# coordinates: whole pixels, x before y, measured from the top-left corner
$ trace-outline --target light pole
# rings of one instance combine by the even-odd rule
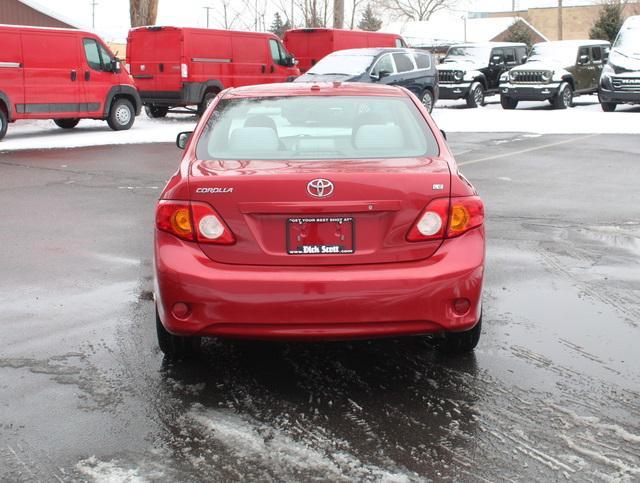
[[[96,5],[99,3],[95,0],[93,0],[91,1],[92,11],[92,29],[95,30],[95,13]]]
[[[213,7],[208,6],[204,6],[206,7],[202,7],[206,10],[206,26],[208,29],[210,24],[209,21],[209,14],[211,9],[212,11]]]

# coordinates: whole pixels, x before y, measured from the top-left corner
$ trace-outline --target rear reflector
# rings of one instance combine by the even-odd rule
[[[467,197],[441,198],[432,200],[423,211],[407,235],[407,241],[423,241],[455,237],[483,224],[484,220],[484,205],[478,196],[469,196]]]
[[[174,201],[162,200],[158,204],[156,214],[156,227],[160,230],[170,233],[180,238],[201,243],[220,244],[235,244],[235,238],[222,219],[209,204],[198,202]]]
[[[184,63],[182,63],[181,66],[181,77],[183,78],[187,78],[188,76],[188,65]]]

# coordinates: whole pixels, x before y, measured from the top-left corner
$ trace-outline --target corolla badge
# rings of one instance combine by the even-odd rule
[[[310,181],[307,185],[307,191],[311,196],[320,198],[330,196],[334,190],[334,186],[332,182],[326,179],[318,178]]]

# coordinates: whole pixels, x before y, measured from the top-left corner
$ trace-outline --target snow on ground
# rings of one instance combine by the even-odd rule
[[[439,101],[433,115],[440,128],[448,132],[515,132],[549,134],[589,134],[593,133],[612,134],[640,134],[640,106],[619,106],[616,112],[606,113],[601,110],[596,96],[585,96],[576,99],[576,107],[565,110],[553,110],[547,102],[522,102],[515,111],[506,111],[501,108],[498,96],[487,98],[487,105],[478,109],[467,109],[463,101]],[[82,120],[76,128],[69,130],[58,128],[51,120],[35,121],[19,121],[10,125],[6,136],[0,143],[0,152],[29,149],[61,148],[102,145],[165,142],[173,142],[180,131],[192,130],[197,120],[193,115],[171,114],[165,119],[150,119],[143,112],[130,130],[117,132],[110,130],[105,121]]]

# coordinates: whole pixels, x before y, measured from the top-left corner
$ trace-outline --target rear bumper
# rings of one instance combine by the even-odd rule
[[[198,82],[183,82],[181,89],[173,91],[154,91],[144,90],[140,91],[140,96],[144,105],[148,105],[170,107],[194,105],[198,104],[202,101],[202,96],[206,88],[206,83]]]
[[[465,98],[468,94],[471,84],[469,81],[464,83],[454,84],[439,84],[439,95],[440,99],[454,100],[457,99]]]
[[[620,91],[608,90],[601,87],[598,92],[598,95],[601,102],[625,103],[634,104],[640,104],[640,91]]]
[[[374,265],[297,267],[243,266],[216,263],[207,258],[196,244],[183,241],[163,232],[156,231],[155,258],[155,292],[160,318],[168,331],[175,334],[234,337],[238,338],[320,340],[367,338],[468,330],[476,324],[479,318],[484,266],[484,230],[480,228],[454,239],[445,241],[435,255],[423,261]],[[472,304],[464,315],[456,315],[451,304],[458,298],[467,298]],[[171,311],[176,302],[188,303],[192,312],[185,318],[177,318]]]
[[[500,92],[501,96],[508,97],[516,100],[529,101],[542,101],[554,98],[558,93],[560,83],[551,83],[553,84],[533,85],[522,84],[524,85],[502,84],[500,87]]]

